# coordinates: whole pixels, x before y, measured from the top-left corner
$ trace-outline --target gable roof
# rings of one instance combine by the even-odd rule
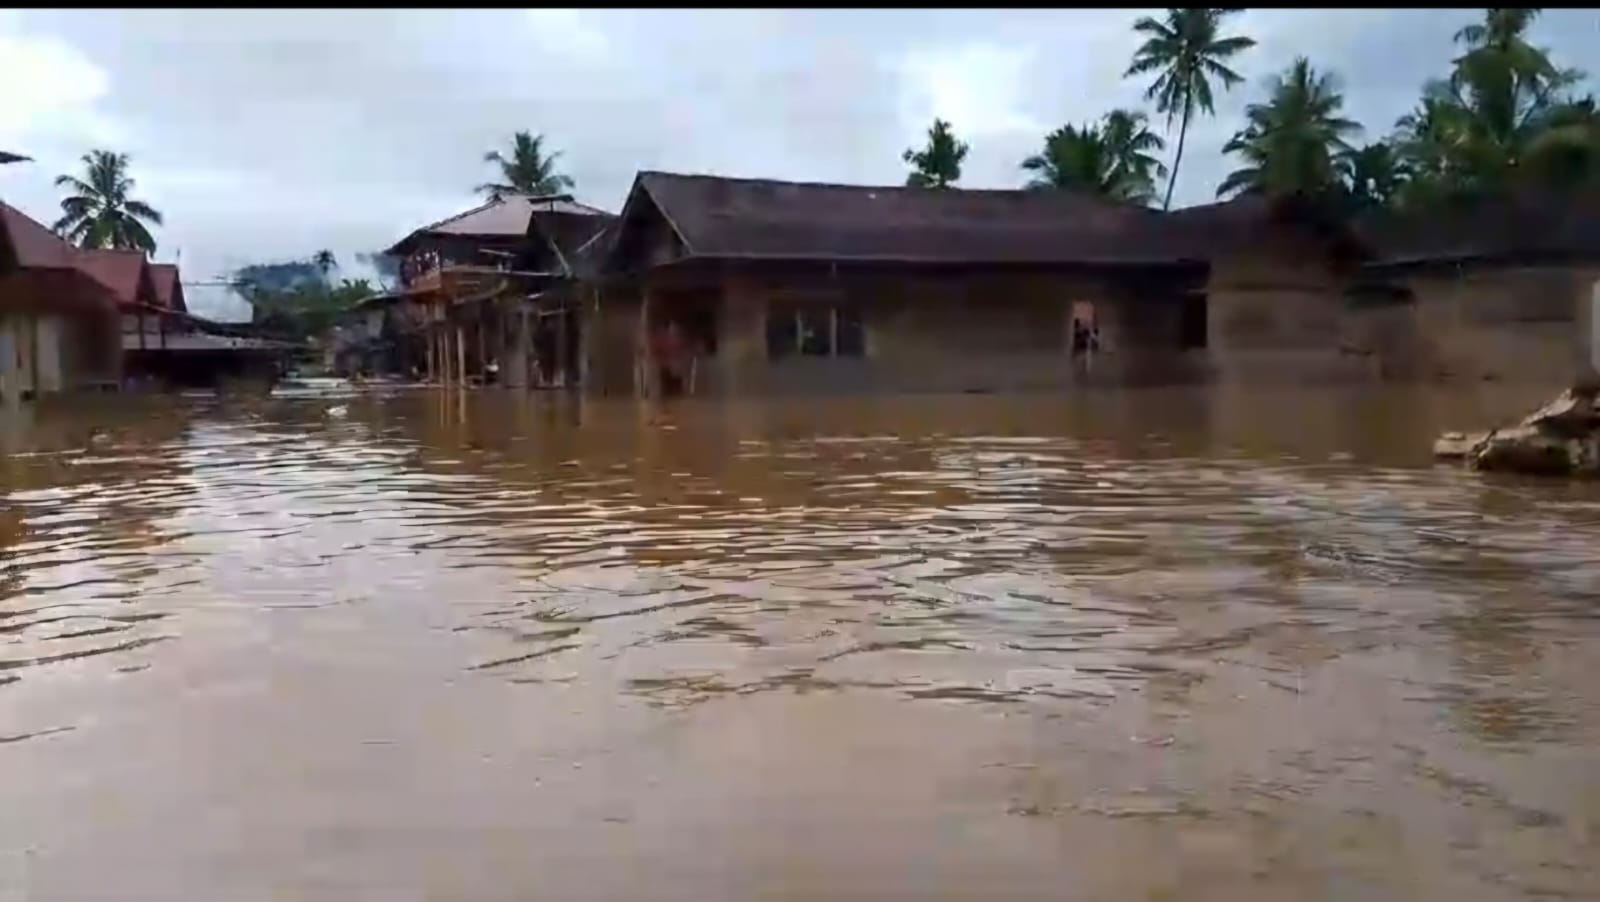
[[[163,308],[177,312],[188,312],[177,264],[150,263],[149,268],[156,304]]]
[[[9,251],[5,256],[21,268],[43,268],[72,269],[76,264],[74,248],[48,228],[0,200],[0,244]]]
[[[111,290],[118,303],[125,306],[156,306],[156,294],[149,267],[143,251],[116,249],[76,249],[77,266]]]
[[[682,241],[685,257],[923,263],[1178,263],[1172,255],[1146,241],[1128,240],[1151,226],[1161,214],[1145,208],[1066,190],[973,190],[827,184],[651,172],[639,173],[623,212],[617,241],[641,208],[653,204]]]
[[[528,233],[531,219],[535,213],[554,213],[587,216],[611,216],[605,211],[576,202],[570,194],[540,195],[505,194],[465,211],[416,229],[386,252],[392,254],[403,254],[416,240],[425,236],[440,235],[486,238],[520,238]]]

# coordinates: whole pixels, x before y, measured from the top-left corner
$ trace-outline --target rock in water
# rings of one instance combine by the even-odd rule
[[[1433,452],[1435,457],[1448,460],[1462,460],[1472,456],[1489,437],[1490,433],[1483,432],[1475,433],[1447,432],[1435,441]]]
[[[1585,379],[1512,427],[1474,434],[1454,432],[1443,434],[1434,444],[1434,455],[1440,459],[1466,460],[1477,470],[1545,475],[1600,476],[1600,410],[1595,405],[1600,392],[1600,380]]]
[[[1484,471],[1512,472],[1543,475],[1566,475],[1574,472],[1575,464],[1568,440],[1544,431],[1536,426],[1526,425],[1493,431],[1470,458],[1473,468]]]
[[[1522,420],[1519,425],[1525,427],[1536,427],[1546,432],[1571,437],[1576,437],[1592,433],[1600,423],[1600,419],[1594,407],[1594,396],[1582,394],[1576,389],[1565,391],[1554,400]]]

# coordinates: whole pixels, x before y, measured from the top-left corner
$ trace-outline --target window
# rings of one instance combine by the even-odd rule
[[[767,344],[769,357],[775,359],[794,355],[824,357],[859,357],[865,354],[865,330],[859,311],[854,305],[837,303],[774,303],[769,306],[767,321]]]
[[[1181,300],[1179,311],[1179,348],[1185,350],[1207,348],[1208,321],[1207,298],[1204,293],[1192,293],[1184,296]]]

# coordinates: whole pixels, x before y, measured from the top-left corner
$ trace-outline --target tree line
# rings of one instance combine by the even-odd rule
[[[1558,65],[1547,50],[1531,44],[1527,32],[1541,10],[1494,8],[1453,36],[1459,52],[1444,75],[1426,82],[1417,106],[1397,121],[1388,136],[1357,145],[1363,126],[1343,114],[1345,99],[1340,78],[1301,57],[1266,82],[1263,98],[1246,106],[1244,124],[1221,149],[1238,164],[1219,185],[1217,196],[1300,194],[1334,199],[1353,211],[1426,209],[1529,187],[1573,190],[1600,186],[1600,119],[1593,94],[1578,91],[1587,76],[1580,70]],[[1167,141],[1151,130],[1145,112],[1113,109],[1096,122],[1064,126],[1046,135],[1042,149],[1019,164],[1031,177],[1028,187],[1073,189],[1135,203],[1154,204],[1160,179],[1167,180],[1160,206],[1170,207],[1190,125],[1198,115],[1214,115],[1214,96],[1243,82],[1229,61],[1256,45],[1249,36],[1224,34],[1227,20],[1242,9],[1168,9],[1163,19],[1141,18],[1132,27],[1143,39],[1123,77],[1152,76],[1144,97],[1178,134],[1170,169],[1160,158]],[[957,138],[948,122],[935,119],[922,149],[905,151],[909,186],[948,187],[958,181],[968,145]]]

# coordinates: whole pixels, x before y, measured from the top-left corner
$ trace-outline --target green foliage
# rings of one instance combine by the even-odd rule
[[[1344,101],[1336,75],[1316,71],[1305,57],[1300,57],[1283,73],[1273,78],[1268,85],[1268,101],[1247,106],[1247,125],[1226,144],[1223,152],[1239,156],[1245,164],[1226,177],[1217,192],[1219,196],[1242,193],[1329,195],[1339,189],[1344,160],[1353,150],[1347,140],[1362,129],[1359,124],[1340,115]]]
[[[1166,115],[1169,128],[1174,118],[1180,119],[1179,139],[1163,204],[1164,209],[1169,207],[1183,153],[1188,128],[1195,111],[1214,116],[1213,79],[1227,89],[1241,82],[1243,78],[1226,64],[1228,60],[1255,45],[1254,39],[1242,36],[1223,36],[1220,32],[1224,19],[1243,10],[1233,8],[1210,9],[1168,9],[1163,20],[1145,17],[1135,23],[1134,30],[1147,38],[1136,52],[1124,76],[1156,74],[1144,96],[1154,102],[1157,111]]]
[[[88,248],[138,249],[152,254],[157,245],[146,224],[162,225],[162,215],[145,202],[130,198],[136,183],[128,174],[129,155],[94,149],[83,156],[84,178],[64,174],[56,177],[55,186],[67,188],[72,192],[60,202],[64,214],[54,225],[54,230],[76,244]]]
[[[952,186],[960,178],[962,164],[969,150],[969,145],[956,139],[949,123],[941,119],[935,119],[927,134],[929,139],[922,150],[906,149],[902,159],[913,166],[913,171],[908,175],[906,184],[910,187],[945,188]]]
[[[496,150],[485,153],[484,162],[497,164],[502,181],[480,184],[476,190],[493,198],[506,194],[551,195],[571,190],[575,184],[571,178],[558,172],[555,165],[562,152],[546,152],[543,135],[534,135],[527,131],[517,131],[514,135],[509,157]]]
[[[1427,82],[1419,106],[1396,123],[1395,141],[1414,174],[1396,199],[1401,206],[1419,207],[1526,187],[1569,188],[1591,187],[1600,182],[1600,125],[1592,96],[1574,96],[1573,89],[1585,78],[1582,72],[1557,65],[1546,50],[1530,44],[1526,33],[1540,9],[1486,9],[1483,22],[1461,29],[1455,37],[1464,50],[1454,61],[1447,77]]]
[[[366,279],[342,279],[335,285],[329,275],[337,269],[330,252],[322,251],[308,260],[246,266],[236,271],[231,280],[235,288],[254,308],[253,321],[286,338],[302,341],[324,335],[358,302],[378,292]]]
[[[1047,135],[1043,151],[1024,160],[1020,168],[1033,174],[1028,187],[1075,189],[1119,200],[1149,203],[1156,195],[1156,179],[1166,175],[1166,167],[1154,156],[1164,148],[1163,139],[1148,130],[1146,116],[1139,112],[1113,110],[1098,123],[1078,127],[1068,124]]]

